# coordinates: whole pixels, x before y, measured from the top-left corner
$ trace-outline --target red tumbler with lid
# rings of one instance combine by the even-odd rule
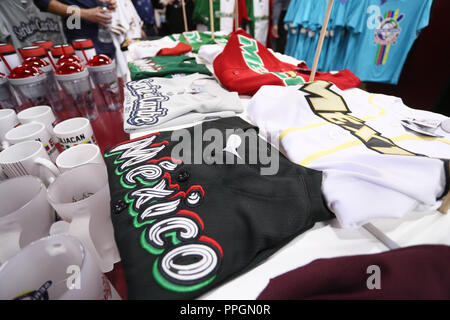
[[[118,81],[116,69],[115,61],[106,55],[100,54],[96,55],[89,60],[87,65],[92,78],[99,92],[102,97],[106,107],[106,109],[113,110],[119,109],[121,106],[121,102]]]
[[[85,64],[94,56],[96,55],[96,51],[92,40],[90,39],[77,39],[72,42],[72,44],[75,50],[75,53],[83,62]]]
[[[59,111],[63,109],[62,98],[60,94],[60,89],[56,81],[53,70],[52,66],[46,60],[36,57],[27,57],[21,65],[26,67],[31,66],[35,67],[43,71],[47,76],[47,80],[49,88],[50,88],[49,93],[50,104],[54,111]]]
[[[57,62],[57,66],[58,66],[66,62],[76,62],[82,64],[84,64],[81,58],[74,54],[69,54],[71,55],[62,54],[64,55],[61,55]]]
[[[74,105],[78,110],[81,115],[86,117],[90,120],[94,120],[98,118],[98,113],[95,102],[90,82],[89,73],[87,69],[81,64],[77,62],[67,62],[59,65],[56,70],[56,78],[66,94],[72,97],[74,101]]]
[[[14,47],[10,44],[4,43],[0,43],[0,72],[6,75],[8,75],[12,69],[16,67],[21,64],[21,60]]]
[[[70,55],[75,54],[74,48],[69,44],[63,44],[61,45],[56,45],[51,48],[51,53],[54,58],[56,61],[63,55]]]
[[[43,48],[44,49],[45,49],[47,57],[49,58],[52,66],[53,68],[55,65],[55,60],[51,53],[51,49],[54,45],[53,41],[49,40],[41,40],[32,43],[32,46],[38,46]]]
[[[11,72],[8,76],[8,80],[17,93],[18,93],[23,104],[20,109],[26,108],[37,105],[47,105],[51,104],[48,95],[49,86],[48,85],[47,75],[41,70],[31,65],[19,65],[11,71]]]
[[[7,77],[2,73],[0,73],[0,109],[13,109],[17,111],[18,106],[15,98],[10,88]]]

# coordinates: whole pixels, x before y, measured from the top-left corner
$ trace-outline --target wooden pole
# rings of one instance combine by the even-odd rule
[[[183,15],[184,25],[184,29],[186,33],[188,30],[187,20],[186,11],[185,4],[185,0],[182,0],[182,9]]]
[[[310,82],[314,81],[319,59],[321,52],[326,31],[330,16],[334,0],[329,0],[328,3],[326,12],[322,27],[320,34],[319,40],[317,45],[313,64],[309,81]]]
[[[235,22],[235,32],[239,27],[239,15],[238,4],[238,0],[235,0],[234,16]]]
[[[213,0],[209,0],[210,16],[210,27],[212,38],[213,40],[215,37],[214,32],[215,34],[214,27],[214,17],[213,4]]]

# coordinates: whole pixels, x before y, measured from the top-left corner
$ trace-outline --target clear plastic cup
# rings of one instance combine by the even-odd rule
[[[115,61],[114,61],[104,54],[100,54],[95,56],[89,60],[88,64],[88,68],[95,85],[100,94],[105,105],[107,110],[115,110],[121,108],[121,102],[120,93],[117,74],[116,69]]]
[[[22,104],[19,109],[23,109],[37,105],[50,105],[48,80],[46,74],[41,70],[32,66],[24,66],[20,65],[12,70],[8,77],[10,83],[14,89],[18,94]]]
[[[74,105],[82,116],[87,117],[90,121],[98,119],[98,113],[90,81],[88,69],[76,62],[67,62],[58,66],[56,73],[56,78],[66,94],[72,97]]]

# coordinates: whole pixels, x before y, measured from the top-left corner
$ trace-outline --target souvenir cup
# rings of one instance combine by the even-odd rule
[[[16,110],[18,107],[17,102],[13,93],[11,90],[9,83],[7,79],[2,72],[1,74],[0,72],[0,109],[12,109]]]
[[[52,48],[54,44],[53,41],[49,40],[42,40],[31,43],[34,46],[38,46],[44,48],[45,52],[46,50],[46,55],[49,59],[51,63],[52,67],[53,67],[55,63],[55,59],[53,57],[51,53],[51,48]]]
[[[96,55],[96,51],[93,44],[92,40],[88,39],[77,39],[72,42],[72,44],[75,50],[75,54],[83,61],[83,64],[86,64],[92,57]]]
[[[63,55],[70,55],[75,54],[74,48],[69,44],[65,44],[61,45],[56,45],[51,48],[51,52],[52,56],[55,60],[55,62]]]
[[[56,117],[51,108],[51,107],[44,105],[39,106],[35,106],[24,110],[18,113],[17,116],[18,120],[23,124],[34,122],[38,122],[44,124],[51,135],[54,136],[53,129],[57,122]]]
[[[62,219],[70,223],[69,233],[81,240],[86,249],[90,252],[99,265],[102,272],[108,272],[112,270],[116,262],[120,261],[120,257],[115,243],[113,226],[110,217],[110,196],[106,166],[102,164],[89,163],[72,169],[61,174],[48,188],[48,199],[50,203]]]
[[[58,234],[49,236],[38,240],[28,245],[6,263],[0,266],[0,300],[7,300],[120,300],[120,296],[108,280],[99,269],[89,252],[85,250],[81,242],[74,237],[66,234]]]
[[[13,128],[19,124],[19,121],[17,116],[14,110],[10,109],[0,109],[0,151],[10,145],[9,144],[5,139],[5,135],[9,130]]]
[[[84,64],[83,63],[82,59],[77,56],[78,55],[72,54],[70,55],[63,55],[58,59],[57,64],[59,66],[64,63],[69,62],[76,62],[82,64]]]
[[[24,66],[20,65],[12,70],[8,77],[10,83],[18,94],[23,104],[22,108],[45,104],[46,105],[50,104],[50,100],[48,96],[48,92],[49,88],[48,84],[47,75],[41,70],[33,66]]]
[[[95,56],[88,61],[88,68],[94,82],[99,92],[102,97],[106,107],[105,109],[114,110],[121,108],[121,102],[118,81],[116,68],[115,61],[114,61],[106,55],[101,54]]]
[[[94,144],[82,144],[73,147],[62,152],[56,159],[56,164],[59,169],[63,172],[82,165],[90,163],[96,163],[105,165],[104,159],[101,154],[100,148]]]
[[[4,43],[0,43],[0,72],[7,75],[9,74],[11,70],[20,65],[21,61],[20,57],[19,56],[12,45]]]
[[[41,70],[45,73],[47,77],[48,87],[50,88],[48,97],[54,110],[58,111],[62,110],[63,106],[62,97],[60,94],[60,89],[55,78],[52,66],[45,60],[40,58],[34,57],[29,57],[24,60],[22,65],[26,67],[33,66]],[[39,48],[43,50],[43,48]]]
[[[10,130],[5,134],[5,138],[8,143],[12,145],[25,141],[35,140],[41,142],[45,150],[53,162],[55,161],[59,154],[52,137],[43,123],[35,122],[31,122],[29,123],[20,125]]]
[[[55,136],[56,136],[63,147],[63,149],[67,149],[75,146],[81,144],[85,144],[90,143],[97,144],[97,143],[90,121],[86,118],[80,117],[68,119],[59,123],[54,127],[53,131]]]
[[[48,235],[51,226],[54,221],[54,212],[47,200],[47,191],[40,179],[32,176],[22,176],[0,182],[0,221],[0,265],[20,251],[24,247],[31,242]]]
[[[78,110],[80,114],[86,117],[90,120],[94,120],[98,118],[98,114],[94,98],[88,71],[84,66],[76,62],[67,62],[59,65],[56,71],[56,78],[66,94],[72,97],[74,105]]]
[[[51,161],[41,142],[37,141],[25,141],[13,145],[4,150],[0,154],[0,166],[3,170],[3,173],[9,178],[20,176],[31,175],[38,177],[47,185],[54,181],[55,177],[59,175],[59,170]]]

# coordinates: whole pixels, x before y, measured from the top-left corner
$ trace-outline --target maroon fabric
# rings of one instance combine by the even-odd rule
[[[337,258],[316,260],[305,266],[291,271],[270,280],[268,285],[256,299],[260,300],[285,300],[318,299],[326,300],[333,299],[406,299],[410,300],[421,299],[450,299],[450,247],[442,245],[421,245],[394,250],[377,254],[339,257]],[[380,266],[380,289],[368,289],[367,282],[372,283],[374,272],[367,269],[372,265]]]

